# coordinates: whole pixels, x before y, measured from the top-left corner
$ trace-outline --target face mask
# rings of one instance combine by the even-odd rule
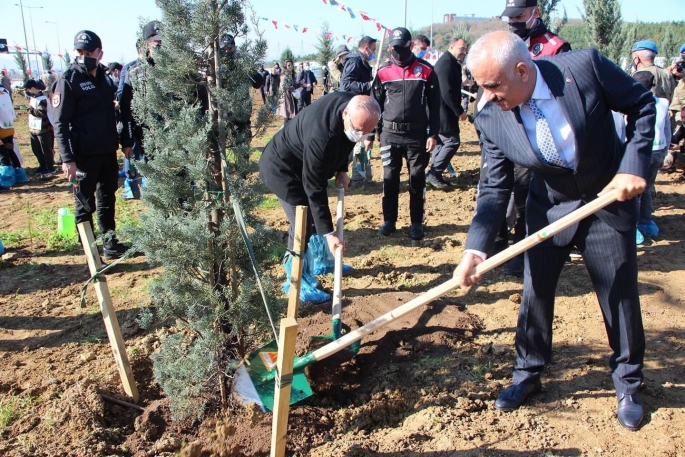
[[[400,66],[404,66],[408,63],[412,56],[411,48],[407,47],[403,47],[395,46],[391,53],[392,58],[395,63]]]
[[[98,60],[95,58],[84,56],[79,56],[78,61],[78,63],[83,64],[88,72],[90,72],[96,69],[98,65]]]
[[[360,141],[363,137],[363,132],[356,130],[352,127],[352,123],[348,115],[348,121],[350,125],[350,126],[346,131],[345,129],[345,134],[350,141],[354,143],[356,143]]]
[[[310,67],[308,66],[306,66],[305,65],[304,70],[308,70],[306,71],[310,70]]]
[[[371,52],[373,53],[367,55],[367,61],[371,61],[376,58],[376,51]]]
[[[528,22],[535,21],[534,15],[529,20],[525,22],[510,22],[509,27],[510,31],[520,37],[521,39],[526,40],[530,35],[532,31],[531,27]]]
[[[418,58],[422,58],[426,55],[426,51],[424,50],[420,50],[420,51],[416,53],[416,57]]]

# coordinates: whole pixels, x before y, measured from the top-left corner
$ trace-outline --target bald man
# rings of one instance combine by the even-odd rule
[[[260,177],[269,189],[276,194],[290,224],[288,249],[292,250],[294,238],[295,208],[299,205],[309,206],[306,243],[314,231],[325,237],[331,253],[343,243],[335,236],[327,195],[328,180],[335,176],[337,185],[342,184],[346,190],[350,180],[347,174],[349,156],[355,144],[366,135],[373,131],[380,118],[380,107],[376,101],[365,95],[355,95],[349,92],[336,92],[322,98],[304,109],[281,129],[266,146],[259,162]]]
[[[628,430],[638,430],[643,417],[643,408],[639,397],[645,344],[637,284],[636,226],[638,216],[636,196],[644,191],[654,137],[655,109],[654,97],[618,67],[592,49],[532,60],[525,43],[513,33],[500,31],[484,35],[473,46],[467,58],[467,65],[489,101],[476,118],[475,124],[483,144],[483,160],[480,190],[464,253],[455,275],[462,287],[467,288],[481,278],[471,274],[473,268],[484,260],[504,217],[513,185],[515,165],[529,167],[532,173],[526,210],[527,234],[532,234],[612,189],[619,190],[619,200],[526,252],[524,262],[524,287],[516,334],[517,357],[512,385],[501,393],[495,404],[499,410],[513,411],[541,389],[540,377],[552,354],[552,326],[556,286],[565,261],[573,247],[577,248],[582,254],[599,301],[613,354],[609,362],[618,400],[618,421]],[[624,143],[614,133],[612,110],[625,114],[630,138]]]

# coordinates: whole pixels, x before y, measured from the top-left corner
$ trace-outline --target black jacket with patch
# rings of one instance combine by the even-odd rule
[[[54,126],[56,142],[59,148],[62,162],[73,162],[77,155],[94,155],[115,153],[118,147],[118,138],[116,126],[115,105],[116,86],[105,73],[106,67],[99,65],[95,76],[90,75],[82,64],[73,63],[54,85],[51,100],[54,111]]]
[[[462,69],[457,59],[449,52],[444,52],[435,65],[434,69],[438,79],[441,93],[440,114],[440,128],[439,133],[450,137],[459,135],[459,117],[464,111],[462,104],[461,90],[462,84]]]

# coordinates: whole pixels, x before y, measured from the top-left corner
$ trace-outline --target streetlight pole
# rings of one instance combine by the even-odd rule
[[[24,7],[28,9],[29,9],[32,32],[32,35],[34,47],[34,57],[36,61],[37,72],[40,67],[38,63],[38,59],[37,56],[38,54],[36,46],[35,37],[35,29],[33,25],[32,18],[32,9],[41,9],[44,7],[40,6],[42,7]]]
[[[63,59],[59,57],[59,53],[61,52],[61,46],[59,38],[59,30],[58,25],[56,22],[50,21],[46,21],[44,22],[49,23],[55,25],[57,32],[58,49],[57,56],[60,61],[60,67],[62,71],[63,69]]]
[[[405,0],[404,3],[404,26],[406,29],[407,23],[407,0]]]
[[[16,6],[20,6],[21,14],[22,16],[23,32],[24,30],[26,48],[28,67],[29,65],[29,72],[31,72],[32,71],[30,61],[28,43],[25,25],[23,10],[23,5],[22,0],[19,0],[20,4]]]

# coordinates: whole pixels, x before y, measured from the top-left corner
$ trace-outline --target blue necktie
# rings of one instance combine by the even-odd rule
[[[544,115],[536,103],[535,99],[531,99],[523,103],[533,111],[536,122],[536,141],[542,157],[545,162],[551,165],[562,167],[567,167],[560,155],[556,146],[548,123]]]

